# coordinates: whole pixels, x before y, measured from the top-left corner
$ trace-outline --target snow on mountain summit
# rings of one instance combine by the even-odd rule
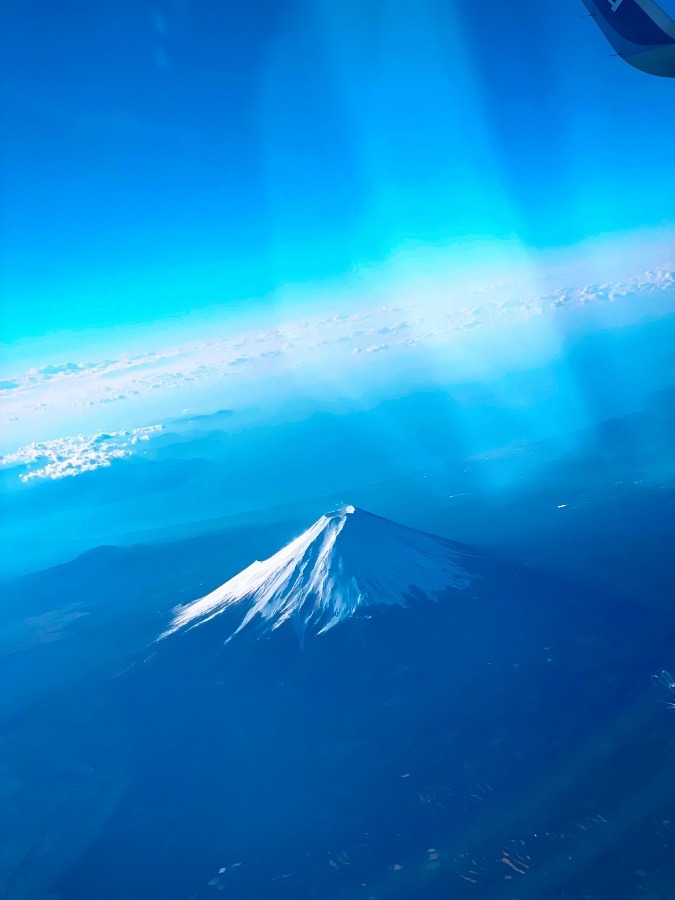
[[[290,620],[302,631],[324,632],[365,607],[384,605],[405,607],[417,601],[434,600],[447,589],[463,590],[469,586],[472,577],[461,563],[466,554],[450,541],[403,526],[348,505],[337,512],[323,516],[306,531],[267,560],[255,562],[207,596],[174,610],[174,618],[165,635],[210,621],[227,609],[239,604],[245,616],[234,633],[238,633],[257,617],[260,623],[273,629]]]

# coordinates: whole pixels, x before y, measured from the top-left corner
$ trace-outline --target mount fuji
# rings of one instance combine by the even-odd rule
[[[229,608],[246,610],[236,634],[257,619],[272,631],[289,620],[304,636],[306,629],[321,635],[340,622],[378,606],[408,606],[435,600],[448,589],[466,591],[472,580],[469,555],[459,544],[408,528],[351,506],[347,506],[334,513],[323,516],[302,534],[266,561],[257,561],[208,595],[176,610],[172,623],[164,636],[208,622]]]
[[[95,832],[76,860],[51,885],[51,893],[65,900],[166,898],[203,900],[222,895],[250,900],[350,900],[354,898],[553,897],[585,895],[588,834],[605,829],[598,839],[621,848],[613,865],[592,885],[594,897],[623,897],[636,867],[659,866],[664,852],[653,836],[675,801],[675,770],[652,722],[658,710],[649,678],[675,638],[675,627],[646,606],[614,598],[548,573],[497,559],[487,553],[400,525],[348,506],[322,517],[270,558],[249,566],[203,598],[174,609],[161,634],[123,674],[91,689],[88,702],[65,696],[47,712],[59,723],[45,769],[65,758],[82,760],[81,784],[68,783],[75,816]],[[625,802],[627,786],[642,792],[639,822],[607,825]],[[106,792],[106,816],[95,819],[96,792]]]

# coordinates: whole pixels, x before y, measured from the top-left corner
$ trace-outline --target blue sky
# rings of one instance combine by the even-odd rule
[[[31,0],[2,5],[4,138],[2,232],[3,344],[20,344],[58,333],[78,334],[94,327],[111,333],[217,306],[227,310],[253,304],[261,312],[279,302],[279,289],[292,283],[308,286],[386,261],[408,245],[442,248],[467,240],[514,242],[528,250],[572,245],[583,239],[669,225],[675,209],[672,149],[675,144],[675,96],[672,83],[641,75],[616,59],[578,2],[498,4],[487,0],[342,0],[252,0],[248,3],[118,2],[53,4]]]

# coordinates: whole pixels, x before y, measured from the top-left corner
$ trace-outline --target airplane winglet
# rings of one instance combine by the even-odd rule
[[[583,0],[584,5],[618,55],[632,66],[649,74],[665,77],[675,77],[675,21],[652,0]]]

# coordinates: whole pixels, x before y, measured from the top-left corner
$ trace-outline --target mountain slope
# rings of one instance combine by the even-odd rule
[[[434,600],[447,589],[466,590],[472,579],[467,566],[468,555],[452,542],[402,526],[348,505],[335,513],[323,516],[301,535],[267,560],[257,561],[208,595],[176,610],[172,625],[165,634],[205,623],[232,606],[239,605],[246,612],[236,634],[258,617],[272,630],[289,620],[303,633],[308,628],[317,633],[324,632],[363,609],[379,605],[404,607],[416,602]]]
[[[51,816],[44,830],[57,843],[81,821],[94,822],[90,841],[49,885],[62,900],[210,899],[220,893],[246,900],[353,900],[357,898],[444,900],[448,898],[636,897],[636,871],[656,873],[643,895],[670,896],[657,881],[673,856],[663,824],[675,807],[675,772],[663,712],[649,679],[673,650],[675,623],[641,603],[629,602],[399,526],[361,511],[345,510],[323,518],[269,560],[250,567],[207,598],[176,611],[172,631],[119,677],[92,687],[88,698],[59,694],[44,713],[54,725],[40,768],[72,794],[58,822]],[[244,626],[257,639],[224,642]],[[301,651],[293,623],[307,632]],[[25,746],[13,750],[24,762]]]

